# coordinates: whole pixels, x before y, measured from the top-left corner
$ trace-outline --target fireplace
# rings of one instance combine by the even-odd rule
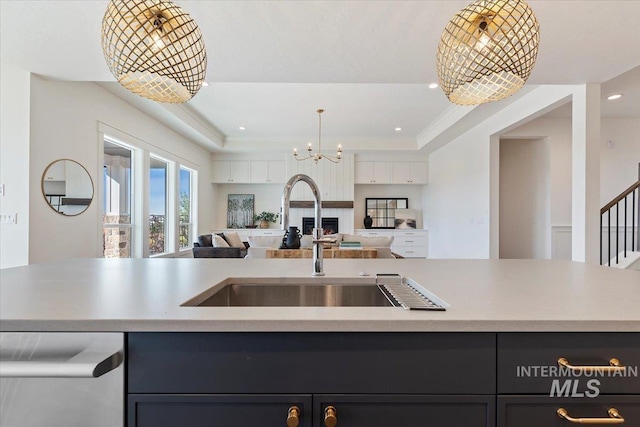
[[[333,234],[339,232],[338,225],[338,217],[327,217],[322,219],[322,227],[325,234]],[[302,227],[303,234],[311,235],[314,227],[315,221],[314,217],[303,217],[302,223]]]

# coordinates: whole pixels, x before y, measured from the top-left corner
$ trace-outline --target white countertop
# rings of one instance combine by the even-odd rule
[[[380,273],[398,273],[414,280],[451,305],[445,312],[426,312],[380,307],[180,307],[181,304],[229,277],[310,278],[311,261],[292,259],[77,259],[61,262],[0,270],[0,331],[490,331],[599,331],[640,332],[640,272],[555,260],[435,260],[387,259],[365,260],[329,259],[324,260],[325,279],[337,280],[357,276],[359,272]]]

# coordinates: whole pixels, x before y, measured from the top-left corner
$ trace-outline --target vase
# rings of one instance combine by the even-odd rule
[[[262,229],[268,229],[269,227],[269,221],[263,220],[261,220],[260,223],[259,227]]]
[[[366,215],[363,222],[366,229],[370,229],[372,227],[373,219],[368,215]]]
[[[295,226],[290,226],[288,231],[286,231],[283,238],[283,242],[281,248],[283,247],[287,249],[299,249],[301,244],[300,240],[302,236],[299,232],[299,229]]]

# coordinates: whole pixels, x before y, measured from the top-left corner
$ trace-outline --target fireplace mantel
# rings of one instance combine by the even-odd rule
[[[355,206],[353,201],[322,201],[321,206],[323,208],[340,208],[351,209]],[[290,208],[314,208],[314,201],[290,201]]]

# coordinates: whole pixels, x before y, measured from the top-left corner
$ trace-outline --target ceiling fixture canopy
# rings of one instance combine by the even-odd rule
[[[195,21],[179,7],[170,1],[162,0],[110,0],[102,24],[102,46],[107,65],[119,83],[132,92],[155,101],[173,103],[182,103],[192,98],[203,85],[206,72],[206,52],[202,35]]]
[[[437,69],[440,85],[450,101],[460,105],[474,105],[503,99],[517,92],[525,83],[532,71],[537,55],[540,37],[539,24],[532,10],[524,0],[478,0],[456,13],[446,26],[442,34],[437,53]]]
[[[318,152],[314,154],[311,143],[308,143],[307,149],[308,155],[302,158],[298,157],[297,149],[294,147],[293,155],[296,160],[301,161],[311,159],[313,159],[316,164],[319,160],[324,159],[328,160],[334,163],[338,163],[341,159],[342,153],[342,148],[340,143],[337,148],[337,152],[336,156],[322,154],[321,149],[321,129],[322,125],[321,120],[321,116],[324,111],[322,108],[317,110],[319,122],[318,143]]]

